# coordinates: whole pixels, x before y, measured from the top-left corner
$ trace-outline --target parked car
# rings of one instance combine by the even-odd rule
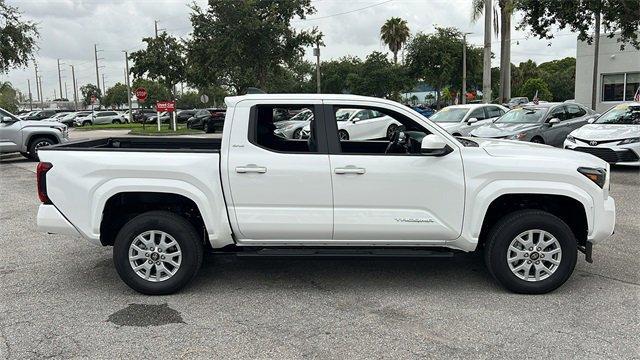
[[[18,118],[22,120],[29,116],[31,116],[35,115],[38,111],[39,110],[35,110],[31,111],[28,111],[16,116]]]
[[[82,237],[98,245],[113,246],[114,267],[124,283],[144,294],[166,294],[176,292],[194,278],[201,265],[205,249],[253,256],[296,255],[440,255],[481,250],[490,273],[507,289],[521,293],[547,293],[562,285],[572,275],[580,250],[590,262],[593,245],[612,235],[615,222],[615,203],[609,193],[609,164],[588,154],[525,143],[453,137],[432,122],[404,106],[390,100],[347,95],[283,95],[257,94],[225,98],[230,115],[221,140],[190,138],[155,139],[130,137],[80,141],[42,149],[36,175],[40,200],[37,221],[39,231]],[[335,109],[364,109],[380,112],[402,124],[390,139],[339,140]],[[285,139],[274,135],[274,103],[314,109],[309,141]]]
[[[436,111],[433,109],[429,107],[425,106],[416,106],[411,108],[416,111],[422,115],[428,118],[434,114],[435,114]]]
[[[470,135],[475,137],[505,139],[524,141],[550,145],[561,148],[565,139],[570,132],[584,125],[595,116],[594,112],[580,104],[562,103],[541,103],[537,105],[528,105],[524,107],[511,110],[493,122],[471,131]]]
[[[340,108],[336,113],[339,140],[384,139],[390,139],[401,124],[394,119],[376,110],[372,109]],[[303,139],[309,138],[310,134],[310,124],[307,124],[304,128],[301,135]]]
[[[0,153],[5,153],[20,152],[23,156],[34,160],[38,160],[38,152],[40,148],[47,146],[66,142],[68,139],[68,134],[67,127],[59,122],[46,120],[22,120],[0,107]]]
[[[187,121],[190,118],[195,115],[196,111],[197,110],[178,110],[176,114],[176,121],[179,123],[183,123]]]
[[[62,117],[57,119],[57,121],[58,121],[68,126],[68,127],[72,127],[76,125],[75,121],[77,118],[86,116],[91,114],[91,111],[79,111],[77,112],[73,112],[69,113]]]
[[[198,129],[203,130],[207,133],[215,132],[217,130],[222,130],[224,123],[224,118],[226,113],[225,109],[210,108],[208,109],[203,109],[197,110],[195,114],[191,118],[187,120],[186,127],[192,129]]]
[[[309,109],[304,109],[292,117],[287,120],[278,120],[274,122],[276,129],[274,133],[279,136],[289,139],[301,139],[303,138],[302,134],[304,127],[308,125],[313,118],[313,112]],[[279,119],[283,118],[283,114],[288,112],[283,109],[274,109],[274,119]]]
[[[500,105],[490,104],[466,104],[462,105],[454,105],[443,108],[437,113],[431,116],[429,119],[435,122],[449,133],[455,136],[468,136],[471,131],[483,125],[490,123],[494,120],[503,115],[510,110]]]
[[[122,117],[118,112],[114,111],[97,111],[82,117],[76,117],[75,122],[76,126],[100,125],[103,124],[119,124],[123,123]]]
[[[616,105],[590,123],[571,132],[564,142],[564,148],[592,154],[612,164],[640,166],[640,102],[632,102]]]
[[[135,122],[144,122],[146,121],[148,117],[157,115],[157,112],[153,109],[148,109],[144,108],[146,109],[140,109],[134,110],[133,117],[133,118]]]
[[[168,112],[161,112],[160,115],[160,123],[169,122],[171,118],[171,114]],[[157,112],[155,115],[151,115],[146,118],[145,122],[148,123],[157,123]]]
[[[71,113],[72,112],[66,111],[62,112],[59,112],[55,114],[48,118],[50,120],[58,121],[67,115]]]
[[[529,103],[529,99],[526,97],[513,97],[515,98],[511,98],[508,102],[504,104],[504,106],[510,109],[512,109],[523,106],[524,105]]]
[[[24,117],[23,119],[26,120],[40,120],[47,119],[56,114],[56,110],[39,110],[34,113]]]

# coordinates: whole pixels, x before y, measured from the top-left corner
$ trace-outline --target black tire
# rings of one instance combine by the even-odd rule
[[[302,134],[302,130],[300,127],[293,132],[292,137],[294,139],[302,139],[301,132]]]
[[[83,122],[82,123],[83,128],[85,126],[91,126],[93,123],[91,121],[87,120]]]
[[[504,217],[495,224],[488,235],[484,251],[485,263],[491,274],[501,285],[513,292],[527,294],[543,294],[554,290],[564,284],[573,272],[577,259],[577,241],[571,229],[563,220],[547,212],[539,210],[519,210]],[[508,250],[511,243],[518,235],[528,230],[543,230],[551,234],[558,240],[561,250],[561,259],[554,272],[545,279],[534,281],[527,281],[520,278],[512,272],[506,259]]]
[[[205,133],[209,133],[214,132],[213,128],[211,127],[210,126],[208,122],[206,122],[203,127],[203,129]]]
[[[398,127],[396,124],[390,124],[387,129],[386,135],[386,139],[389,140],[390,140],[394,133]]]
[[[113,121],[112,119],[112,124],[120,124],[122,123],[121,120],[115,119]]]
[[[27,152],[20,152],[20,154],[24,157],[28,159],[32,159],[33,161],[32,155]]]
[[[115,267],[122,280],[131,288],[141,293],[149,295],[164,295],[173,293],[179,290],[189,283],[196,275],[202,263],[203,257],[203,245],[201,239],[192,224],[182,217],[167,211],[150,211],[137,216],[123,226],[116,237],[113,250],[113,258]],[[172,236],[180,247],[182,257],[180,266],[174,275],[165,280],[157,282],[152,282],[144,279],[135,273],[129,261],[128,255],[130,246],[135,237],[149,230],[156,230],[163,231]]]
[[[544,140],[540,137],[538,136],[536,136],[532,138],[531,141],[533,143],[541,144],[545,144]]]
[[[347,131],[345,130],[339,130],[338,133],[339,140],[349,140],[349,135]]]
[[[37,152],[38,152],[38,148],[45,146],[53,145],[58,143],[49,138],[43,137],[37,137],[30,140],[28,148],[28,158],[33,160],[38,161],[39,159]]]

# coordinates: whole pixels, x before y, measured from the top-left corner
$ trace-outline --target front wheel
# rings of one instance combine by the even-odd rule
[[[121,124],[121,120],[117,119],[114,119],[112,122],[112,124]]]
[[[502,286],[516,293],[535,294],[540,294],[552,291],[564,284],[573,272],[577,259],[577,241],[572,231],[564,221],[548,212],[537,210],[521,210],[510,214],[501,219],[492,229],[488,235],[485,250],[485,262],[491,274]]]
[[[386,134],[386,139],[389,140],[390,140],[397,129],[399,127],[395,124],[392,124],[388,126]]]
[[[210,126],[208,122],[204,124],[203,129],[205,133],[209,133],[214,132],[212,127]]]
[[[347,131],[345,130],[339,130],[338,132],[339,140],[344,141],[350,140],[349,139],[349,135]]]
[[[203,246],[200,238],[193,225],[184,218],[176,214],[166,211],[151,211],[137,216],[124,225],[114,241],[113,257],[116,270],[123,281],[131,288],[141,293],[151,295],[162,295],[174,293],[182,288],[194,278],[200,268],[203,257]]]
[[[545,143],[543,139],[541,137],[537,136],[533,138],[532,137],[531,142],[539,144],[543,144]]]
[[[57,143],[52,140],[48,138],[40,137],[32,140],[29,145],[28,150],[29,158],[33,160],[38,161],[39,160],[38,153],[39,148],[56,144]]]
[[[83,122],[82,123],[83,128],[85,126],[91,126],[92,124],[92,122],[88,120]]]

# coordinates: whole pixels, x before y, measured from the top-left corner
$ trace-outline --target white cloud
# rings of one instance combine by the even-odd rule
[[[100,61],[105,77],[107,87],[118,81],[124,81],[124,55],[121,50],[134,51],[142,47],[142,38],[154,35],[154,20],[159,20],[159,27],[176,36],[185,37],[190,31],[189,15],[191,0],[184,1],[118,0],[109,1],[89,0],[82,1],[64,0],[6,0],[11,5],[17,6],[26,17],[39,23],[41,36],[37,58],[43,80],[44,96],[50,99],[58,88],[57,66],[56,59],[60,58],[63,63],[63,84],[66,80],[71,96],[71,77],[69,64],[76,65],[76,75],[79,86],[88,82],[96,83],[93,43],[98,43]],[[347,55],[354,55],[363,58],[374,50],[387,51],[379,39],[379,29],[387,18],[396,16],[407,19],[412,33],[433,31],[434,26],[454,26],[466,32],[474,32],[468,38],[469,43],[482,47],[482,18],[476,24],[470,21],[470,0],[393,0],[382,3],[385,0],[317,0],[312,2],[318,11],[307,21],[293,21],[295,27],[301,29],[317,26],[325,35],[324,41],[327,46],[321,50],[323,59],[336,58]],[[575,56],[576,37],[565,31],[552,41],[540,40],[529,37],[526,32],[514,31],[512,37],[512,62],[517,63],[531,59],[539,63],[568,56]],[[26,69],[17,69],[1,76],[26,93],[28,77],[31,81],[34,94],[34,70],[32,66]],[[497,38],[492,38],[493,51],[496,55],[492,65],[499,65],[499,42]],[[206,6],[206,0],[197,0],[198,5]],[[307,55],[311,60],[311,50]]]

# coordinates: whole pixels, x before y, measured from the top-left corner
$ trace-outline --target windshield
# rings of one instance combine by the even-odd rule
[[[469,110],[468,108],[453,108],[449,107],[445,108],[431,116],[429,119],[436,122],[445,123],[452,123],[461,122]]]
[[[301,112],[289,119],[291,121],[304,121],[308,120],[312,117],[313,113],[309,110],[305,110]]]
[[[8,117],[12,119],[12,121],[18,121],[19,119],[12,114],[8,112],[3,110],[4,109],[0,109],[0,116],[1,120],[4,120],[5,117]]]
[[[636,105],[622,104],[614,107],[598,118],[595,122],[597,124],[605,124],[628,125],[640,125],[640,106]]]
[[[541,122],[547,110],[543,108],[521,108],[509,111],[503,115],[494,122],[499,123],[536,123]]]

